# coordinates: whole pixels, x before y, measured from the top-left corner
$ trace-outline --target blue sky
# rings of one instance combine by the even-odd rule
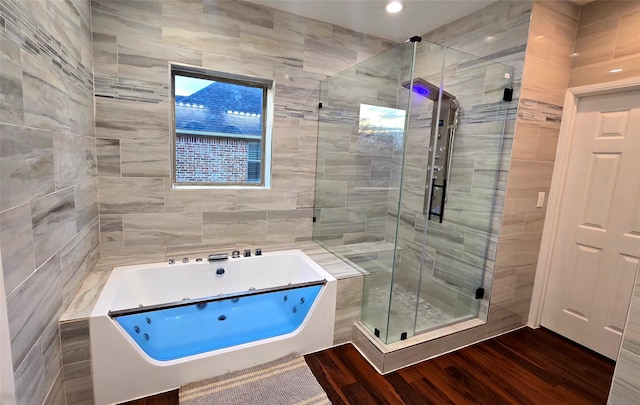
[[[213,83],[213,81],[189,77],[175,75],[175,96],[187,96],[192,94]]]

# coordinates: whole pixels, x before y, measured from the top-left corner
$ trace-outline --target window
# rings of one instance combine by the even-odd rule
[[[270,135],[267,129],[272,96],[272,81],[246,77],[182,66],[171,65],[173,105],[173,187],[188,186],[269,186],[269,148]]]

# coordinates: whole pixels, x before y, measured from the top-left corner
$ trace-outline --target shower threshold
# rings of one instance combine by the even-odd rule
[[[380,374],[386,374],[422,361],[430,359],[464,347],[484,339],[485,329],[480,327],[487,323],[478,318],[472,318],[422,332],[407,339],[388,344],[384,343],[378,338],[361,322],[355,323],[352,332],[352,342],[355,347]]]

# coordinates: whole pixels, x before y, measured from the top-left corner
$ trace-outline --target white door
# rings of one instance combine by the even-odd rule
[[[542,315],[542,325],[564,336],[613,359],[617,357],[633,288],[640,251],[640,90],[621,93],[584,97],[579,100],[566,179],[560,203],[559,219],[550,264],[549,277]]]

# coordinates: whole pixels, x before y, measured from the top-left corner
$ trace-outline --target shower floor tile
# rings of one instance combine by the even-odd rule
[[[393,293],[389,328],[390,332],[387,341],[391,342],[399,340],[402,332],[407,332],[409,337],[414,335],[414,321],[416,325],[415,332],[419,332],[457,321],[456,317],[443,311],[421,298],[416,296],[416,292],[410,291],[403,286],[395,285]],[[388,287],[372,287],[365,291],[365,303],[363,307],[363,321],[370,328],[377,328],[382,331],[386,330],[389,291]],[[417,319],[415,315],[417,297],[418,312]]]

